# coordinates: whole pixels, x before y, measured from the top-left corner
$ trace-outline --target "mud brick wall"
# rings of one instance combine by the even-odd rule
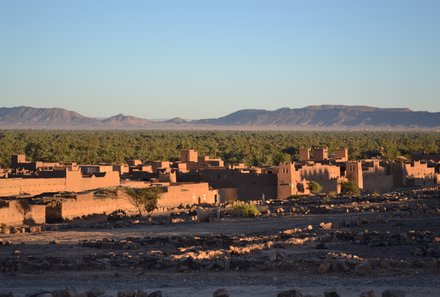
[[[45,223],[46,219],[45,212],[45,205],[29,205],[29,209],[24,210],[17,201],[10,201],[5,203],[6,205],[0,209],[0,224],[4,224],[8,225],[17,226],[25,224],[41,224]]]

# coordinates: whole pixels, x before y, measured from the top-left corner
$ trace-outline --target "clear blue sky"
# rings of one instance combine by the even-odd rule
[[[350,104],[386,107],[407,107],[417,110],[440,111],[440,1],[371,0],[367,1],[291,0],[248,1],[244,0],[113,1],[109,0],[45,1],[0,0],[0,106],[63,107],[90,116],[108,116],[120,113],[149,118],[168,118],[176,116],[187,118],[217,117],[239,109],[248,108],[276,109],[283,107],[295,108],[313,104]]]

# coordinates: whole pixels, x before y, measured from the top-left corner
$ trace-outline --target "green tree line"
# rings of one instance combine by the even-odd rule
[[[282,132],[266,131],[262,132],[238,131],[92,131],[2,130],[0,134],[0,166],[5,167],[9,166],[11,154],[26,154],[29,160],[38,160],[50,162],[74,162],[92,164],[107,162],[124,162],[129,159],[154,160],[178,160],[180,156],[180,150],[186,148],[192,148],[198,151],[200,155],[207,155],[224,159],[227,163],[234,163],[243,162],[249,165],[259,166],[276,164],[297,159],[299,147],[308,147],[327,146],[331,152],[338,147],[347,147],[351,159],[367,158],[378,155],[382,151],[383,156],[388,159],[393,160],[400,156],[410,156],[413,152],[440,153],[440,133],[430,132]]]

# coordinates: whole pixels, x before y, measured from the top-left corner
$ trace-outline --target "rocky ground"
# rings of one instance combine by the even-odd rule
[[[93,297],[91,289],[98,289],[110,296],[128,297],[159,296],[211,296],[220,288],[225,288],[230,296],[301,296],[296,293],[279,294],[284,291],[298,289],[306,296],[360,296],[365,292],[372,290],[367,296],[422,296],[440,296],[440,191],[436,188],[377,196],[293,199],[288,201],[256,202],[264,214],[255,218],[243,218],[236,215],[229,206],[199,210],[199,217],[208,222],[198,222],[196,209],[183,209],[139,219],[119,215],[91,217],[73,222],[43,226],[41,231],[37,228],[19,229],[11,228],[12,234],[0,234],[0,292],[13,292],[14,296],[40,296],[39,290],[56,296],[71,297],[70,293],[54,291],[69,287],[76,288],[75,294]],[[384,292],[391,288],[401,292]],[[221,292],[215,296],[227,296]]]

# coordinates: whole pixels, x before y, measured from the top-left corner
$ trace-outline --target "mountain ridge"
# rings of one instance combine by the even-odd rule
[[[399,130],[414,129],[440,131],[440,112],[414,111],[407,108],[382,108],[358,105],[311,105],[301,108],[280,108],[275,110],[255,109],[245,109],[236,111],[221,117],[187,121],[179,117],[161,121],[154,121],[128,115],[119,114],[106,118],[86,117],[76,112],[57,107],[53,108],[39,108],[24,106],[0,108],[0,129],[139,129],[210,129],[273,130],[380,130],[395,129]]]

